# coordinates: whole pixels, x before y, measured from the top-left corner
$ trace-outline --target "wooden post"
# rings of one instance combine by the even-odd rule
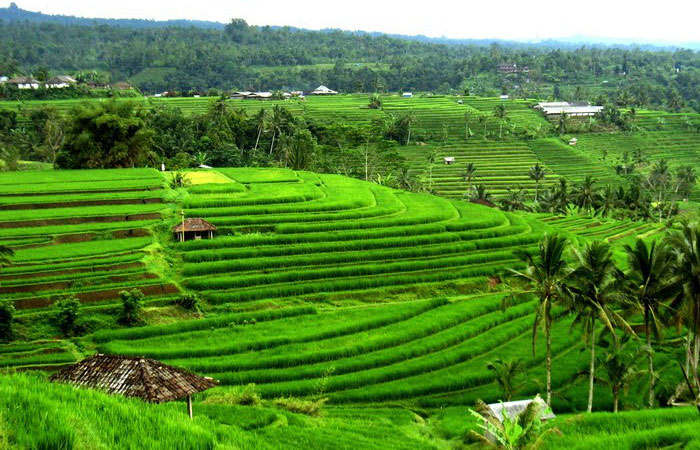
[[[193,417],[192,400],[191,395],[188,395],[187,398],[187,406],[189,418],[192,419]]]
[[[184,210],[181,210],[182,222],[182,227],[181,242],[184,242],[185,240],[185,214]]]

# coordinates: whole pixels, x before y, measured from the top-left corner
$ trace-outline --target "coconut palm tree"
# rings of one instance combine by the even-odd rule
[[[677,262],[675,266],[676,275],[683,288],[683,304],[680,310],[679,320],[684,321],[688,329],[688,338],[686,350],[687,367],[689,365],[696,386],[700,386],[700,382],[698,374],[698,361],[700,357],[700,227],[696,224],[683,223],[680,230],[671,233],[666,240],[677,256]]]
[[[560,136],[561,136],[567,132],[569,121],[569,117],[567,113],[563,112],[559,115],[556,126]]]
[[[269,154],[272,155],[275,143],[275,139],[278,135],[282,133],[282,126],[285,125],[286,118],[285,117],[285,111],[283,107],[279,105],[275,105],[273,108],[272,115],[270,122],[270,127],[273,132]]]
[[[575,316],[572,326],[578,326],[582,328],[590,348],[589,385],[587,412],[592,412],[595,375],[595,367],[596,329],[599,321],[615,337],[615,327],[624,327],[628,332],[633,333],[629,326],[620,315],[611,308],[613,304],[617,302],[618,292],[617,286],[618,270],[614,263],[612,250],[609,244],[598,241],[593,241],[585,246],[582,251],[574,250],[577,260],[577,264],[572,275],[573,285],[570,289],[567,307]]]
[[[509,360],[504,360],[499,358],[487,364],[487,369],[493,372],[495,382],[499,385],[503,392],[503,401],[511,401],[513,397],[517,392],[521,384],[517,382],[516,378],[525,372],[526,367],[521,359]]]
[[[399,120],[399,123],[407,129],[407,136],[406,145],[409,145],[411,136],[412,129],[412,125],[417,122],[417,116],[413,110],[409,110],[403,114]]]
[[[370,95],[369,100],[369,105],[368,105],[370,109],[382,109],[383,103],[380,94],[376,93],[374,93]]]
[[[478,118],[478,122],[482,125],[483,125],[483,139],[486,140],[487,130],[487,121],[488,117],[484,114],[480,114]]]
[[[640,350],[632,349],[628,342],[621,345],[616,345],[612,343],[608,343],[608,348],[605,354],[599,356],[597,364],[602,370],[597,378],[599,382],[609,385],[612,391],[613,397],[613,413],[619,412],[619,404],[620,394],[628,391],[631,382],[643,375],[646,372],[637,368],[638,364],[643,357],[645,352],[644,349]]]
[[[658,341],[662,335],[663,327],[661,315],[680,294],[681,285],[676,275],[673,255],[666,244],[653,242],[649,245],[639,238],[634,247],[626,244],[625,249],[627,253],[629,269],[625,276],[625,291],[629,304],[629,309],[643,313],[644,329],[648,354],[647,359],[650,379],[649,396],[649,408],[653,407],[655,396],[654,390],[656,378],[654,370],[652,347],[652,333]]]
[[[595,206],[600,200],[600,195],[595,188],[596,179],[589,175],[587,175],[581,183],[575,186],[573,193],[574,203],[580,208],[585,209],[588,213],[590,215]]]
[[[508,118],[508,113],[507,109],[503,103],[498,103],[494,109],[493,113],[494,117],[499,118],[499,139],[502,139],[502,134],[503,124]]]
[[[546,342],[546,403],[551,406],[552,386],[551,377],[552,361],[551,338],[551,330],[553,319],[551,311],[554,303],[560,301],[564,296],[569,276],[571,272],[564,257],[564,253],[569,241],[564,237],[554,234],[546,234],[539,243],[537,252],[534,256],[530,253],[523,251],[518,252],[518,256],[527,264],[527,269],[523,272],[511,271],[517,276],[527,281],[532,287],[535,294],[539,300],[533,325],[532,350],[534,356],[536,349],[536,339],[539,328],[543,325]]]
[[[508,188],[505,196],[501,198],[500,202],[503,210],[508,211],[527,210],[528,208],[526,204],[527,198],[527,190],[523,189],[515,190],[512,191]]]
[[[467,183],[467,192],[471,192],[471,184],[472,180],[475,176],[476,171],[477,169],[475,164],[471,162],[470,162],[466,164],[466,166],[462,175],[465,180]]]
[[[469,197],[470,200],[474,200],[484,202],[492,203],[492,195],[487,189],[485,185],[481,184],[475,186],[472,191]]]
[[[256,151],[258,147],[259,142],[261,135],[265,128],[267,121],[267,113],[265,109],[261,108],[258,113],[254,117],[254,121],[257,125],[258,131],[254,148],[254,151]]]
[[[435,164],[437,161],[437,152],[434,148],[429,152],[428,156],[429,172],[429,188],[432,192],[433,184],[433,168]]]
[[[597,214],[604,218],[609,216],[616,208],[620,206],[619,192],[614,189],[612,185],[606,185],[600,197],[600,202],[596,210],[596,214]]]
[[[0,268],[11,265],[11,261],[10,258],[14,255],[14,251],[10,248],[9,247],[0,245]]]
[[[546,174],[546,170],[537,163],[529,169],[528,176],[535,181],[536,186],[535,197],[535,201],[537,202],[539,198],[539,183],[545,178]]]
[[[679,190],[683,198],[687,200],[697,180],[695,169],[691,166],[684,166],[678,168],[676,172],[676,182],[675,193],[678,194]]]
[[[464,114],[465,130],[465,141],[468,141],[471,131],[469,127],[469,123],[471,118],[471,114],[469,112],[465,112]]]

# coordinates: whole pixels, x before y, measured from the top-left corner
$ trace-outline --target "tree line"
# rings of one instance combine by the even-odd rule
[[[547,46],[461,45],[450,45],[339,31],[312,31],[252,26],[240,19],[234,19],[223,30],[188,27],[141,28],[47,23],[13,22],[0,23],[3,45],[0,49],[0,75],[34,74],[46,71],[75,73],[94,68],[111,80],[130,80],[145,92],[246,89],[256,90],[309,89],[323,83],[343,92],[380,92],[405,90],[447,92],[454,91],[496,95],[501,92],[524,98],[595,99],[600,96],[621,106],[661,106],[677,109],[687,106],[697,109],[700,80],[700,55],[690,50],[652,50],[586,47],[571,49],[553,49]],[[506,61],[529,67],[528,73],[501,74],[497,66]],[[607,81],[603,94],[588,87]]]

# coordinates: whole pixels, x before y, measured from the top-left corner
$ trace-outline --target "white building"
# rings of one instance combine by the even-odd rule
[[[38,89],[40,85],[39,81],[31,77],[15,77],[8,80],[6,83],[16,85],[20,89]]]
[[[573,117],[588,117],[596,115],[603,110],[604,106],[593,106],[586,102],[579,102],[575,103],[565,102],[541,102],[534,107],[535,109],[539,109],[548,117],[558,116],[565,113],[566,114]]]
[[[402,97],[407,98],[412,98],[413,96],[412,92],[403,92]]]

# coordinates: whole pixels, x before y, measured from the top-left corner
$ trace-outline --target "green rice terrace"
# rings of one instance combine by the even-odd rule
[[[170,188],[170,175],[147,169],[20,172],[0,172],[0,244],[14,250],[13,264],[0,270],[0,293],[16,307],[15,342],[0,346],[0,364],[10,373],[0,376],[0,444],[16,448],[259,448],[468,448],[468,433],[478,425],[469,410],[478,400],[497,402],[504,397],[488,363],[517,356],[522,359],[518,398],[530,398],[543,391],[545,340],[540,338],[531,352],[536,299],[522,294],[526,286],[503,281],[509,269],[524,270],[520,252],[535,252],[544,234],[558,231],[580,245],[597,239],[609,242],[624,266],[623,245],[660,238],[664,224],[577,215],[511,213],[451,198],[451,177],[447,167],[434,175],[443,196],[408,192],[337,175],[277,168],[229,168],[187,172],[190,187]],[[583,335],[561,308],[555,307],[552,335],[554,425],[561,433],[546,440],[546,448],[700,448],[697,413],[692,407],[585,415],[587,383],[580,375],[590,364]],[[94,353],[150,358],[218,380],[220,386],[195,396],[193,421],[188,420],[182,403],[156,405],[46,382],[43,377]],[[538,162],[566,174],[567,162],[543,154],[554,139],[529,143],[449,144],[441,149],[476,160],[494,192],[523,177],[515,174]],[[81,337],[64,338],[56,324],[56,307],[69,296],[79,300]],[[217,228],[215,238],[180,241],[172,231],[182,217],[202,218]],[[126,326],[119,320],[120,292],[134,289],[144,293],[142,322]],[[621,402],[623,410],[642,408],[648,385],[644,376],[631,383]],[[655,353],[655,366],[661,374],[677,370],[677,351]],[[610,387],[597,385],[593,410],[612,410],[614,399]],[[194,309],[177,302],[185,292],[203,299]],[[599,165],[597,174],[615,179],[615,172]],[[513,162],[513,178],[500,170]],[[667,393],[676,387],[669,382],[658,387]],[[32,423],[42,431],[30,432]]]

